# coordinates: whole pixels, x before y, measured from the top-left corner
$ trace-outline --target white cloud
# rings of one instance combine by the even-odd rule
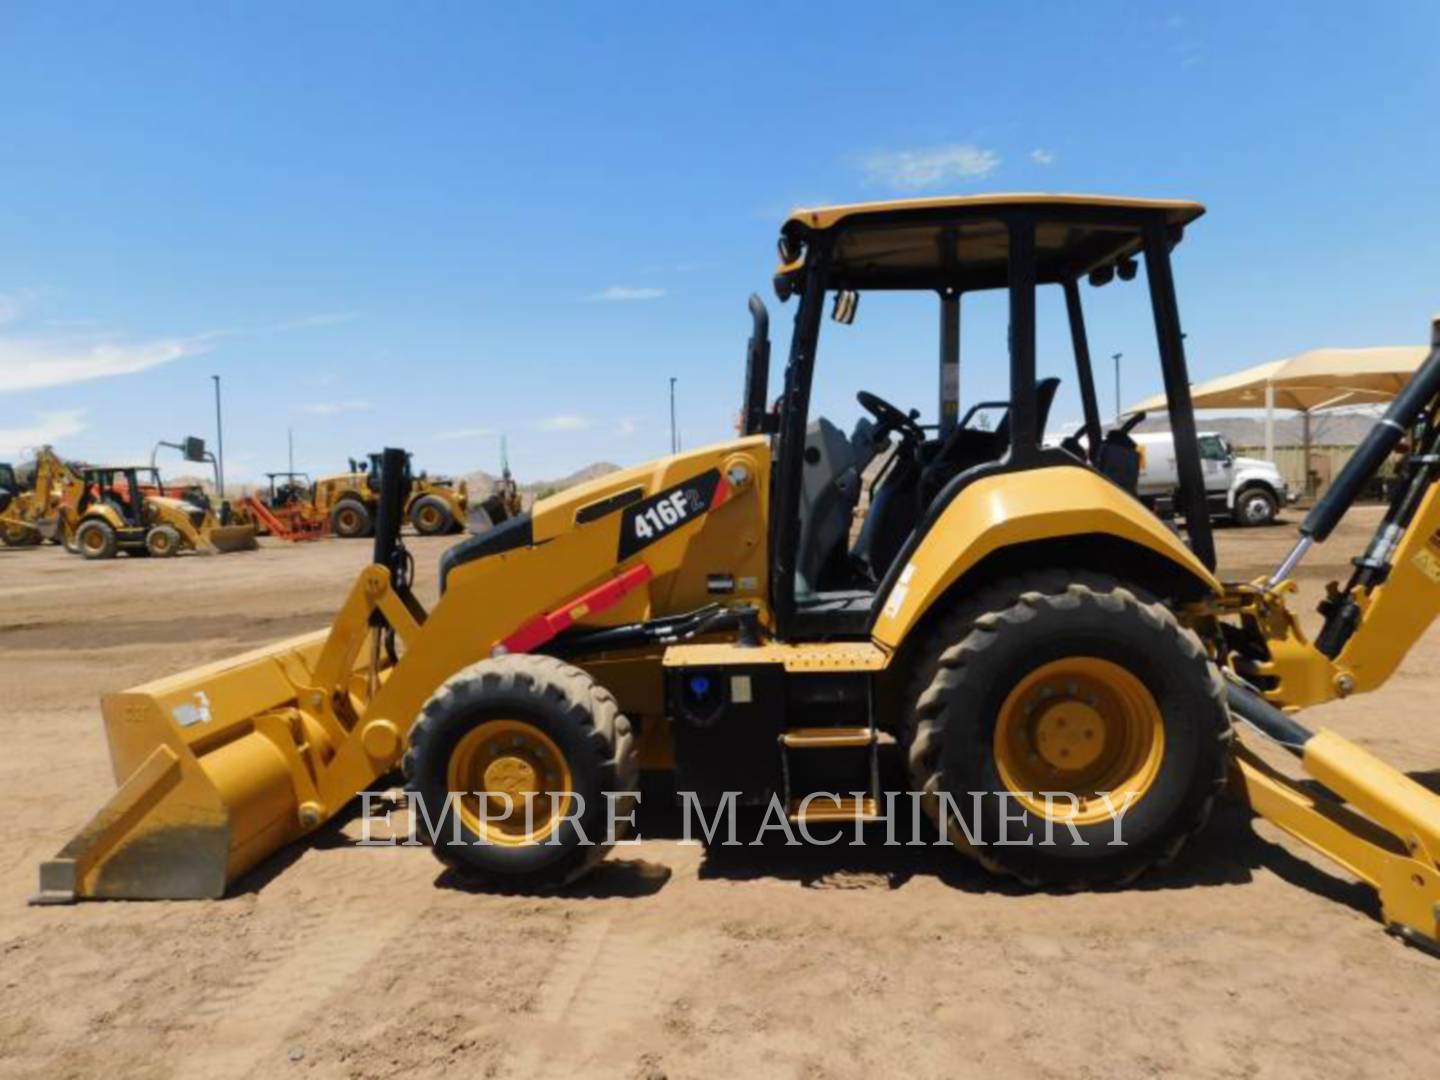
[[[616,429],[616,434],[622,437],[627,437],[634,434],[638,430],[638,426],[635,420],[629,417],[623,417],[618,421]]]
[[[15,457],[44,445],[54,443],[84,431],[86,426],[82,420],[86,409],[72,409],[37,413],[35,425],[26,428],[0,429],[0,456]]]
[[[637,301],[656,299],[666,296],[666,290],[654,287],[638,287],[614,285],[582,298],[587,301],[612,302]]]
[[[484,427],[466,427],[437,433],[434,438],[438,440],[455,441],[491,436],[497,433],[495,429]]]
[[[588,418],[576,415],[558,415],[541,420],[537,425],[541,430],[554,431],[579,430],[589,427],[591,422]]]
[[[871,154],[862,162],[869,183],[905,190],[919,190],[934,187],[951,181],[975,179],[987,176],[999,166],[1000,158],[995,152],[972,144],[954,144],[932,148]]]
[[[189,338],[170,337],[129,344],[111,340],[0,338],[0,392],[31,390],[135,373],[205,352],[213,335],[200,335]]]
[[[56,333],[44,335],[0,335],[0,393],[40,389],[135,373],[207,352],[223,339],[255,334],[337,325],[359,317],[355,312],[322,312],[262,326],[220,329],[187,336],[173,335],[135,342],[107,333]],[[24,289],[0,294],[0,327],[19,320],[41,294],[38,290]],[[58,329],[85,326],[88,320],[47,320],[45,325]]]
[[[39,293],[35,289],[22,289],[8,293],[0,293],[0,325],[16,321],[31,304]]]
[[[1056,161],[1056,156],[1053,151],[1043,148],[1036,148],[1031,150],[1029,156],[1030,160],[1036,164],[1043,166],[1048,166],[1052,164]]]
[[[300,411],[308,414],[326,416],[354,412],[370,411],[374,408],[373,404],[364,400],[344,400],[332,402],[313,402],[301,406]]]

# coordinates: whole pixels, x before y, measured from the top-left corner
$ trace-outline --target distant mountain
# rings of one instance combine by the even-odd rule
[[[1311,422],[1311,445],[1352,446],[1358,444],[1375,422],[1376,416],[1355,413],[1336,413],[1314,415]],[[1244,417],[1210,417],[1202,414],[1196,418],[1198,430],[1221,433],[1233,446],[1249,448],[1264,447],[1264,418]],[[1275,419],[1274,440],[1276,446],[1301,446],[1303,441],[1302,418],[1286,414]],[[1169,421],[1163,414],[1140,423],[1139,431],[1169,431]]]

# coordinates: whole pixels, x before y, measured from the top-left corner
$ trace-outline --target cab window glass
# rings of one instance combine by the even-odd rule
[[[1206,460],[1224,461],[1228,456],[1224,442],[1219,436],[1209,435],[1199,437],[1198,442],[1201,457]]]

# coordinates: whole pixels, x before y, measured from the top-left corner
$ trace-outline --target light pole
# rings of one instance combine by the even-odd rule
[[[671,376],[669,380],[670,432],[671,430],[671,455],[678,453],[678,436],[676,424],[675,395],[676,377]]]
[[[288,452],[288,468],[291,475],[289,479],[293,482],[294,467],[293,446],[293,428],[287,428]]]
[[[1123,356],[1123,352],[1118,352],[1112,355],[1112,359],[1115,367],[1115,397],[1116,407],[1115,414],[1117,427],[1121,416],[1121,360]]]
[[[225,500],[223,461],[223,427],[221,405],[221,380],[219,375],[211,375],[214,385],[217,431],[217,479],[220,489],[217,496],[222,506]]]

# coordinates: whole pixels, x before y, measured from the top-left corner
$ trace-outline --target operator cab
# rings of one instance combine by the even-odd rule
[[[1191,547],[1206,565],[1215,565],[1207,515],[1184,502],[1193,491],[1204,497],[1168,254],[1203,208],[1190,202],[1051,195],[956,197],[797,210],[782,228],[776,291],[782,302],[798,298],[790,355],[778,404],[768,412],[768,315],[755,297],[742,427],[746,434],[775,434],[771,551],[772,601],[780,637],[795,640],[865,638],[877,618],[877,599],[890,592],[913,550],[957,493],[976,478],[1001,472],[1069,465],[1091,468],[1134,496],[1140,458],[1128,431],[1139,418],[1109,429],[1100,416],[1081,301],[1081,283],[1097,287],[1136,280],[1143,261],[1177,445],[1183,449],[1181,501]],[[855,395],[864,415],[848,432],[828,417],[811,414],[812,380],[827,305],[840,335],[856,320],[863,296],[898,293],[935,296],[939,312],[939,401],[930,419],[912,402],[888,400],[868,388]],[[1007,365],[965,377],[991,391],[960,414],[960,316],[963,297],[987,292],[1008,303]],[[1036,297],[1048,285],[1062,297],[1073,362],[1058,375],[1036,373]],[[1081,415],[1058,446],[1041,446],[1057,402]]]

